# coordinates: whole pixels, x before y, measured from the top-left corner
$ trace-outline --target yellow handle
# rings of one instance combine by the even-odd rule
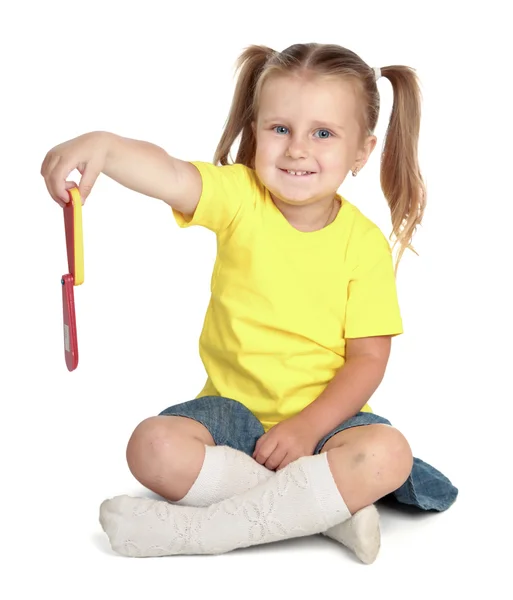
[[[75,269],[74,284],[75,286],[83,284],[84,279],[84,257],[83,240],[82,217],[82,207],[81,196],[77,187],[68,190],[73,206],[74,247],[74,265]]]

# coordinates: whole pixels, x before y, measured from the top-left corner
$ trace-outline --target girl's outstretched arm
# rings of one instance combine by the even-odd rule
[[[90,132],[53,147],[46,155],[41,168],[41,172],[49,192],[53,199],[62,206],[69,201],[66,190],[78,184],[67,181],[69,174],[76,168],[82,175],[79,188],[84,203],[101,172],[122,185],[139,193],[162,200],[178,211],[186,215],[193,214],[201,196],[202,182],[199,172],[191,163],[172,157],[163,148],[148,142],[127,138],[108,132]]]

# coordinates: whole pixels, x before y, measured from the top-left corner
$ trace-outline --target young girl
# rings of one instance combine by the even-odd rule
[[[101,132],[89,133],[55,147],[47,155],[41,168],[51,197],[62,206],[67,200],[68,176],[76,167],[82,175],[80,187],[84,202],[101,172],[126,187],[168,203],[180,228],[201,225],[217,234],[217,255],[211,285],[211,296],[200,341],[200,353],[208,378],[197,399],[173,406],[137,425],[126,450],[129,469],[140,483],[163,497],[163,501],[121,496],[102,502],[99,518],[114,550],[126,556],[158,556],[178,554],[212,554],[288,538],[322,533],[350,547],[364,563],[374,562],[380,546],[379,518],[374,503],[386,496],[424,510],[444,511],[455,501],[458,491],[442,473],[413,456],[407,440],[388,420],[374,413],[368,403],[384,376],[393,337],[402,333],[391,247],[380,229],[337,192],[350,170],[354,177],[366,163],[377,142],[374,134],[380,106],[376,79],[387,76],[393,87],[394,101],[381,162],[381,186],[390,207],[398,264],[424,214],[425,190],[417,159],[421,96],[414,71],[401,65],[372,70],[357,54],[336,45],[296,44],[279,53],[263,46],[250,46],[239,58],[240,73],[229,117],[212,164],[181,161],[152,144]],[[229,165],[228,154],[236,140],[240,140],[235,163]]]

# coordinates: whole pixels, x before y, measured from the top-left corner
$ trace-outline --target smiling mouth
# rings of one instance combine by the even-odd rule
[[[298,177],[304,177],[310,175],[315,174],[315,172],[305,171],[295,170],[279,169],[283,172],[290,175]]]

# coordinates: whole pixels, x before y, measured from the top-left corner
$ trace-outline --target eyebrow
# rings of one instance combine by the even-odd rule
[[[335,129],[341,131],[345,131],[344,127],[338,124],[325,121],[319,121],[317,120],[312,122],[312,126],[317,127],[325,127],[329,129]],[[279,117],[273,118],[267,118],[263,120],[263,124],[278,123],[284,123],[288,121],[288,119]]]

